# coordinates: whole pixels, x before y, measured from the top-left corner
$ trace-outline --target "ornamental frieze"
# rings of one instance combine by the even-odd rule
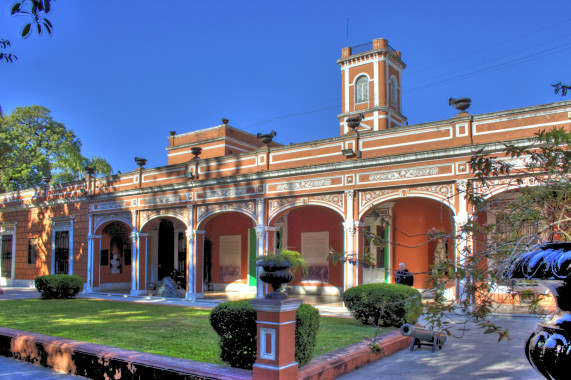
[[[320,178],[314,179],[302,180],[278,183],[271,184],[267,185],[267,192],[270,193],[288,192],[299,191],[322,188],[330,188],[335,186],[339,187],[343,186],[343,176],[335,176],[333,177]]]
[[[373,173],[368,176],[369,181],[382,181],[404,179],[420,177],[429,176],[439,174],[439,167],[431,167],[429,168],[417,168],[405,170],[400,170],[381,172]]]
[[[205,217],[210,214],[218,212],[231,211],[237,211],[244,212],[251,215],[252,217],[256,217],[256,205],[254,201],[245,201],[243,202],[238,202],[219,204],[205,205],[201,205],[197,207],[197,216],[199,223]]]
[[[310,197],[310,204],[312,199],[313,200],[321,202],[328,203],[334,206],[342,211],[344,210],[344,199],[343,194],[327,194],[323,195],[319,195]]]
[[[140,199],[140,205],[150,206],[151,205],[157,205],[173,203],[178,203],[184,201],[181,197],[180,195],[173,195],[169,196],[160,196],[156,197],[144,198]]]
[[[176,208],[155,210],[146,210],[140,211],[141,225],[143,225],[148,221],[155,218],[160,217],[166,217],[168,216],[173,217],[188,223],[189,211],[187,207]]]
[[[411,190],[412,192],[416,192],[433,193],[441,197],[448,197],[453,195],[452,186],[452,185],[448,184],[450,185],[430,185],[417,187]]]
[[[391,194],[395,194],[399,192],[399,189],[385,189],[381,190],[365,191],[359,193],[360,201],[360,206],[362,207],[369,203],[373,202],[377,199],[385,197]]]
[[[132,227],[132,214],[129,212],[122,212],[120,213],[104,214],[98,215],[94,215],[94,222],[93,231],[95,231],[103,224],[109,221],[121,221],[125,223],[130,227]]]
[[[130,200],[126,201],[114,201],[101,203],[93,204],[90,205],[90,211],[107,210],[125,208],[127,208],[131,206],[136,206],[136,200]]]
[[[317,187],[321,187],[330,186],[332,183],[331,179],[316,179],[318,180],[301,181],[297,182],[293,182],[281,184],[276,185],[276,191],[287,191],[303,189],[308,189]]]
[[[205,191],[196,193],[196,200],[201,199],[205,200],[210,199],[224,199],[237,197],[247,195],[251,195],[256,194],[256,188],[252,187],[238,187],[234,188],[230,188],[210,190]]]

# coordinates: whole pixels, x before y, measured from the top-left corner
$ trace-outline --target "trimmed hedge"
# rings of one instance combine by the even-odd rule
[[[301,304],[296,313],[295,346],[295,358],[300,367],[308,363],[313,358],[313,352],[316,342],[318,330],[319,330],[320,318],[319,310],[308,304]]]
[[[399,327],[406,323],[411,324],[415,323],[423,312],[423,308],[421,300],[421,295],[419,291],[406,285],[396,284],[377,283],[360,285],[349,289],[343,294],[343,298],[345,305],[356,319],[367,325],[375,325],[379,324],[384,327],[389,326]]]
[[[76,275],[56,274],[35,277],[34,281],[36,289],[41,293],[41,299],[63,299],[75,297],[83,288],[83,281],[82,277]]]
[[[212,311],[210,315],[210,324],[220,337],[221,359],[233,367],[251,369],[256,360],[257,350],[257,332],[256,321],[257,313],[248,299],[238,301],[230,301],[219,304]],[[295,357],[300,366],[304,365],[311,360],[316,341],[317,332],[319,327],[319,311],[310,305],[301,304],[296,313],[296,338]]]

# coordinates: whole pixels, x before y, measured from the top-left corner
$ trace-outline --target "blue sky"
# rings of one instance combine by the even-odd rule
[[[349,45],[354,46],[380,37],[388,39],[392,47],[400,51],[407,66],[403,74],[403,111],[410,125],[451,118],[458,112],[447,105],[450,97],[472,97],[471,114],[479,114],[564,100],[549,85],[560,81],[571,83],[571,0],[426,1],[226,1],[138,0],[56,1],[49,17],[54,26],[52,37],[35,35],[24,41],[19,36],[25,19],[9,16],[12,0],[0,0],[0,37],[12,41],[11,51],[20,58],[12,64],[0,62],[0,104],[7,115],[14,107],[38,104],[51,109],[53,117],[75,131],[82,141],[85,156],[99,155],[109,160],[115,172],[136,170],[135,156],[148,158],[147,168],[167,164],[166,148],[169,131],[187,132],[219,125],[222,117],[230,118],[230,125],[252,133],[277,131],[276,141],[286,144],[339,136],[338,116],[341,111],[341,75],[336,62],[347,43],[347,21],[349,17]]]

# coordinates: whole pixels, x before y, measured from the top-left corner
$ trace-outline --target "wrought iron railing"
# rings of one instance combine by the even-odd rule
[[[372,42],[368,42],[366,43],[351,47],[351,55],[363,53],[364,52],[369,51],[373,49],[373,44]]]
[[[363,53],[368,51],[373,50],[373,41],[369,42],[351,47],[351,55],[353,55]],[[390,51],[394,54],[396,51],[389,45],[388,47]]]

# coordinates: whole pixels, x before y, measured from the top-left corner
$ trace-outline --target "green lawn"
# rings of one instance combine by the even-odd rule
[[[211,310],[172,306],[81,299],[59,300],[8,300],[0,301],[0,326],[128,349],[216,364],[225,364],[219,359],[218,336],[210,326],[208,319]],[[315,352],[315,356],[343,347],[374,335],[375,327],[365,326],[352,319],[322,317]]]

